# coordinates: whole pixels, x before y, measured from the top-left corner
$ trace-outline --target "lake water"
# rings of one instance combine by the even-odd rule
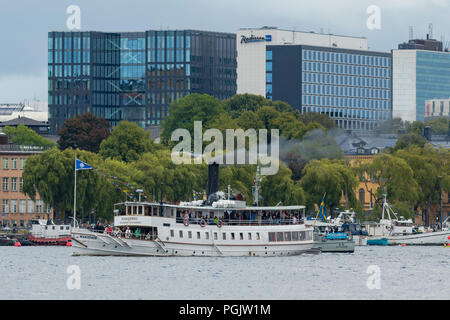
[[[399,247],[356,247],[354,254],[337,254],[329,253],[284,257],[220,257],[216,258],[200,257],[96,257],[71,256],[71,247],[0,247],[0,299],[160,299],[201,300],[229,299],[236,300],[247,299],[450,299],[450,287],[449,266],[450,248],[438,247]],[[67,282],[71,274],[66,272],[71,265],[79,266],[80,275],[80,289],[68,289]],[[379,282],[369,281],[369,286],[380,288],[368,289],[368,279],[379,279]],[[379,274],[368,273],[368,269],[379,270]]]

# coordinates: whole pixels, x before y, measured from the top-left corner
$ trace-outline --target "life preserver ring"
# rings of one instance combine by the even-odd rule
[[[203,227],[207,226],[206,225],[206,221],[202,218],[200,222],[200,226]]]
[[[220,218],[217,222],[217,227],[220,228],[222,227],[223,223],[223,222]]]
[[[184,220],[183,224],[185,225],[183,226],[187,226],[185,227],[189,226],[189,224],[190,222],[188,217],[185,217]]]

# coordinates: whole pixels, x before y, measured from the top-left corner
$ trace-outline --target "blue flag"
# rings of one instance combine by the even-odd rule
[[[324,200],[325,202],[325,195],[322,200],[321,204],[319,208],[319,215],[323,221],[324,222],[328,221],[327,220],[327,215]]]
[[[78,159],[76,159],[75,166],[75,170],[85,170],[92,169],[92,167]]]

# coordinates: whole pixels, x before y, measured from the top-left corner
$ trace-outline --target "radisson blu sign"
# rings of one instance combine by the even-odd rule
[[[272,40],[272,36],[270,35],[265,35],[264,37],[260,36],[256,36],[252,35],[249,37],[247,37],[243,35],[241,35],[241,41],[240,43],[258,42],[265,42],[263,41],[269,42]]]

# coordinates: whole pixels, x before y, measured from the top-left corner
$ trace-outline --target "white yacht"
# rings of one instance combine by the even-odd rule
[[[122,255],[145,256],[285,256],[321,252],[314,246],[313,228],[305,225],[305,207],[301,205],[295,206],[285,206],[263,207],[257,206],[258,196],[258,169],[255,187],[256,193],[255,198],[256,206],[248,206],[241,196],[230,196],[230,191],[226,199],[224,192],[218,192],[218,164],[211,164],[208,168],[207,200],[180,203],[176,205],[159,202],[127,202],[115,204],[114,213],[114,230],[109,230],[103,233],[96,233],[86,229],[72,228],[72,246],[74,255]]]

